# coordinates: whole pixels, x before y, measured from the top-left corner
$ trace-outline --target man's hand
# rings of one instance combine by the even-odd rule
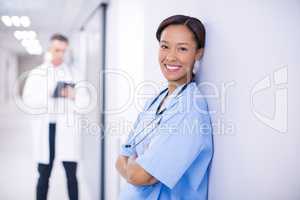
[[[60,95],[63,97],[68,98],[74,100],[75,98],[75,92],[74,88],[70,86],[65,86],[67,87],[62,88]]]

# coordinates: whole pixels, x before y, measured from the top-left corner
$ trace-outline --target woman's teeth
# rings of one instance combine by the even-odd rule
[[[179,65],[165,65],[167,69],[172,70],[176,70],[180,69],[181,66]]]

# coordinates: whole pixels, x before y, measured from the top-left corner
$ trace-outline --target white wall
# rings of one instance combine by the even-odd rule
[[[217,111],[212,115],[215,134],[214,137],[215,151],[210,179],[209,199],[213,200],[258,199],[284,199],[295,200],[300,198],[300,181],[299,162],[296,156],[299,152],[300,137],[298,134],[300,126],[297,122],[296,113],[300,106],[299,101],[300,97],[296,89],[300,82],[296,77],[299,73],[299,46],[300,42],[299,37],[300,30],[298,24],[300,16],[300,2],[295,0],[262,1],[258,0],[250,1],[238,1],[232,0],[226,1],[202,1],[190,0],[173,2],[153,0],[155,1],[146,1],[145,17],[145,79],[160,81],[157,59],[157,43],[155,39],[155,31],[159,22],[167,16],[180,13],[191,15],[199,18],[204,21],[207,29],[207,43],[205,56],[202,62],[202,68],[198,77],[203,81],[210,81],[203,89],[207,94],[212,94],[217,96],[208,98],[211,111]],[[259,92],[254,93],[255,86],[259,86],[258,82],[270,74],[270,87],[264,84]],[[279,69],[284,69],[276,74],[283,83],[275,86],[274,74]],[[285,122],[288,118],[288,130],[285,129]],[[279,104],[275,111],[275,98]],[[288,98],[286,95],[287,88],[286,80],[288,80]],[[288,68],[288,79],[284,74]],[[253,96],[253,105],[250,103]],[[154,65],[158,68],[153,70]],[[286,100],[288,105],[284,105]]]
[[[18,73],[18,60],[16,55],[6,49],[0,49],[0,164],[0,199],[15,199],[26,198],[28,199],[33,198],[34,185],[33,178],[33,163],[31,158],[30,143],[28,140],[28,132],[25,131],[28,126],[28,121],[24,120],[20,117],[22,113],[16,108],[13,99],[13,89],[15,86]]]
[[[123,2],[116,0],[110,2],[109,12],[108,51],[108,64],[111,68],[124,70],[129,73],[137,85],[145,80],[160,84],[164,82],[159,70],[157,55],[158,45],[154,35],[158,24],[166,17],[176,14],[186,14],[200,18],[205,24],[207,31],[207,43],[205,55],[201,63],[201,69],[197,77],[202,81],[201,88],[207,96],[213,119],[215,151],[210,179],[209,200],[220,200],[255,199],[259,200],[272,199],[283,199],[296,200],[300,198],[300,176],[298,159],[300,138],[298,134],[300,126],[297,122],[296,113],[300,106],[299,95],[296,90],[300,80],[296,77],[299,73],[299,35],[300,31],[297,21],[300,16],[300,2],[296,0],[259,0],[199,1],[195,0],[175,1],[137,1]],[[125,84],[120,80],[109,78],[109,93],[107,97],[110,106],[122,105],[128,94]],[[117,180],[113,166],[118,150],[118,140],[108,142],[108,185],[115,185]],[[109,115],[109,122],[134,119],[137,112],[132,106],[118,115]],[[115,199],[119,188],[109,188],[108,199]],[[262,83],[258,82],[267,77]],[[149,90],[154,91],[156,86]]]
[[[29,55],[19,55],[18,58],[18,77],[20,77],[18,83],[19,85],[19,93],[21,96],[26,79],[24,81],[21,77],[23,77],[27,73],[34,68],[42,64],[43,62],[43,55],[31,55],[27,54]]]
[[[2,88],[0,91],[0,106],[7,106],[7,104],[11,103],[13,99],[12,89],[14,88],[16,77],[17,79],[18,67],[17,69],[18,63],[17,56],[13,53],[4,49],[0,49],[0,88]]]
[[[107,78],[107,93],[106,100],[107,104],[106,143],[106,199],[117,199],[120,187],[120,179],[115,168],[115,162],[119,152],[119,146],[122,140],[124,140],[138,114],[138,109],[135,101],[137,88],[143,79],[144,61],[144,12],[143,1],[137,0],[128,1],[116,0],[111,0],[108,8],[107,37],[107,70],[106,74]]]
[[[72,57],[73,67],[81,72],[81,77],[76,77],[80,79],[88,81],[93,87],[95,89],[95,93],[90,93],[92,99],[97,102],[92,111],[83,116],[81,120],[82,130],[82,159],[80,163],[84,176],[82,180],[84,183],[90,199],[99,199],[100,192],[100,161],[101,163],[100,154],[100,125],[100,113],[101,103],[99,97],[100,92],[102,87],[100,78],[101,60],[101,31],[100,26],[101,24],[100,11],[98,11],[90,18],[85,27],[84,31],[78,32],[73,32],[70,42],[72,49]]]
[[[43,58],[42,54],[41,56],[29,55],[29,54],[27,55],[19,55],[18,58],[19,63],[18,67],[19,71],[19,75],[23,73],[23,72],[27,72],[36,67],[42,64],[43,62]]]

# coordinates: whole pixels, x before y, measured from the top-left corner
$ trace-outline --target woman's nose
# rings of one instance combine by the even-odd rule
[[[172,61],[176,60],[176,52],[174,51],[169,51],[166,57],[166,58],[168,61]]]

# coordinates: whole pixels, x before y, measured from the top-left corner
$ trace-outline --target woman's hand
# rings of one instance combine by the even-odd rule
[[[154,184],[158,182],[155,178],[141,167],[136,161],[137,156],[136,155],[129,157],[120,155],[116,163],[116,167],[118,171],[124,179],[126,179],[128,183],[135,185],[150,185]]]

